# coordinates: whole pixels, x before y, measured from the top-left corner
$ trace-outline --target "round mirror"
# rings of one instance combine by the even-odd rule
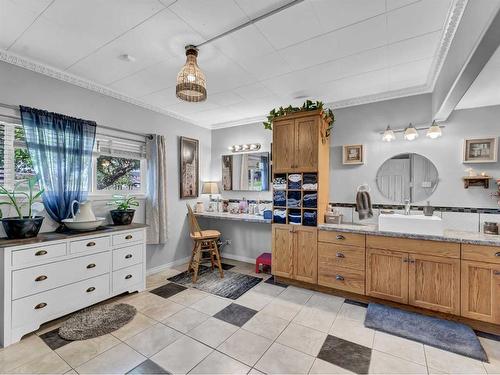
[[[438,171],[434,164],[428,159],[421,155],[413,153],[405,153],[393,157],[385,161],[380,167],[377,173],[377,186],[381,194],[390,201],[401,204],[408,200],[412,203],[424,201],[430,197],[436,189],[439,179]]]

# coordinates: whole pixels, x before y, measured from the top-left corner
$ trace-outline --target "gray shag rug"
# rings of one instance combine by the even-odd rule
[[[194,288],[223,297],[235,300],[262,281],[264,279],[256,277],[235,272],[227,271],[224,272],[224,278],[220,278],[218,270],[211,271],[210,267],[200,265],[199,268],[198,279],[196,283],[192,283],[192,274],[186,271],[179,274],[168,279],[170,281],[185,286]]]
[[[89,339],[107,334],[120,328],[132,320],[137,312],[136,308],[128,304],[121,303],[117,304],[97,306],[85,309],[77,313],[64,322],[59,329],[58,333],[61,338],[72,341]]]
[[[488,358],[479,340],[474,332],[469,326],[456,322],[428,316],[370,302],[364,323],[366,327],[374,329],[405,338],[420,342],[424,344],[448,351],[479,360],[484,362],[488,362]]]

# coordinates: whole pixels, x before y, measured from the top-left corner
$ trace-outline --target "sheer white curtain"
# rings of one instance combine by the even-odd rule
[[[167,224],[167,179],[166,175],[167,167],[165,137],[160,135],[151,135],[146,138],[146,154],[148,166],[147,172],[148,176],[146,210],[146,224],[148,224],[147,239],[147,244],[162,244],[166,243],[168,235]]]

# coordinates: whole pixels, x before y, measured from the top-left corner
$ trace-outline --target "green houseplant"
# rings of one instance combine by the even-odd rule
[[[16,212],[16,216],[4,218],[0,210],[0,218],[2,218],[2,224],[8,238],[13,239],[31,238],[37,236],[43,222],[44,216],[34,216],[32,207],[36,200],[42,196],[44,188],[35,193],[35,187],[37,183],[37,177],[17,182],[11,191],[0,185],[0,197],[5,198],[0,203],[0,205],[5,205],[13,207]],[[19,190],[22,185],[28,186],[28,191]],[[23,210],[27,211],[27,215],[23,215]]]
[[[131,195],[123,196],[125,195],[113,195],[113,201],[106,203],[109,205],[115,206],[116,208],[110,211],[111,217],[115,225],[129,225],[132,221],[136,210],[131,207],[138,207],[139,203],[136,197]]]

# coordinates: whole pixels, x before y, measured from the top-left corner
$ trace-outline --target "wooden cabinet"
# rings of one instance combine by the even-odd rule
[[[310,283],[317,283],[317,228],[289,225],[273,224],[272,229],[273,238],[272,261],[272,271],[274,275]]]
[[[318,131],[318,120],[316,116],[312,117],[299,118],[295,120],[295,155],[294,170],[301,172],[316,171],[318,168],[318,144],[319,140]]]
[[[499,324],[500,322],[500,265],[494,263],[490,263],[462,260],[461,269],[461,315],[468,318]]]
[[[282,121],[276,121],[273,125],[273,172],[282,172],[293,171],[295,163],[295,124],[294,120],[286,120]]]

